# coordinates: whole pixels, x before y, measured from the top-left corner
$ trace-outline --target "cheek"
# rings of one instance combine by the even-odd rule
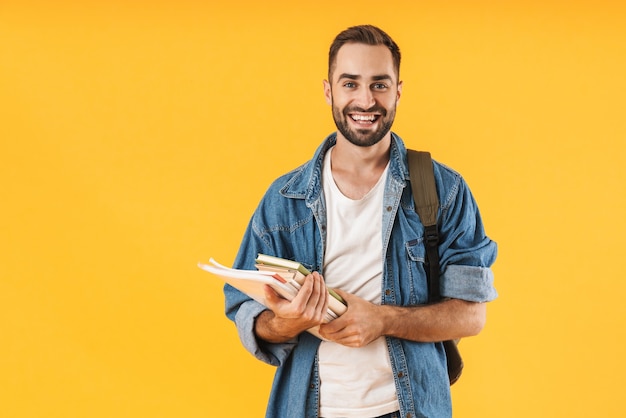
[[[386,109],[390,110],[394,110],[396,107],[398,103],[398,98],[394,97],[389,98],[385,103],[384,105]]]
[[[335,95],[332,99],[332,103],[333,111],[340,113],[338,114],[343,114],[344,110],[346,109],[347,103],[343,100],[342,100]]]

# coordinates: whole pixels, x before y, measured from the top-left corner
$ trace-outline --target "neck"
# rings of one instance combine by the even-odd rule
[[[389,135],[384,138],[378,143],[369,147],[359,147],[349,142],[338,133],[337,136],[337,142],[332,152],[331,167],[332,176],[338,188],[346,197],[357,200],[365,196],[378,181],[385,169],[390,157],[390,146],[391,136]]]
[[[340,167],[344,171],[357,174],[365,172],[369,173],[376,172],[381,173],[389,162],[391,139],[391,134],[386,135],[383,139],[373,146],[365,147],[358,146],[353,144],[346,139],[338,132],[337,135],[337,141],[333,153],[333,167]]]

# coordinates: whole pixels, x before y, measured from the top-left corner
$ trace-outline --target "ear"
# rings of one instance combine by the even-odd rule
[[[332,105],[332,91],[330,83],[326,80],[323,80],[324,94],[327,104]]]
[[[397,94],[396,105],[399,102],[401,97],[402,91],[403,82],[401,80],[398,84],[397,89]]]

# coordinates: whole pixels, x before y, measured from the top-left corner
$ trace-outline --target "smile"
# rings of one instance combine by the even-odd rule
[[[371,114],[367,115],[359,114],[352,114],[350,115],[349,115],[352,120],[359,123],[366,123],[370,124],[377,120],[380,116],[381,115],[375,115]]]

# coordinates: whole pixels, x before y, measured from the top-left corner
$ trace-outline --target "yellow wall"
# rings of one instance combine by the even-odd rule
[[[257,417],[263,414],[273,369],[256,361],[241,348],[233,327],[224,317],[221,284],[195,265],[211,257],[231,264],[251,211],[272,178],[307,159],[324,136],[335,128],[322,94],[328,45],[337,32],[353,24],[374,23],[386,29],[402,47],[404,92],[394,128],[410,146],[431,150],[435,157],[463,173],[479,201],[488,232],[501,246],[495,270],[500,298],[490,305],[488,325],[481,336],[461,343],[467,364],[464,377],[452,390],[458,417],[617,417],[626,415],[622,400],[626,364],[622,357],[626,340],[622,254],[626,246],[626,6],[617,1],[363,1],[255,2],[145,1],[3,1],[0,11],[0,417]]]

